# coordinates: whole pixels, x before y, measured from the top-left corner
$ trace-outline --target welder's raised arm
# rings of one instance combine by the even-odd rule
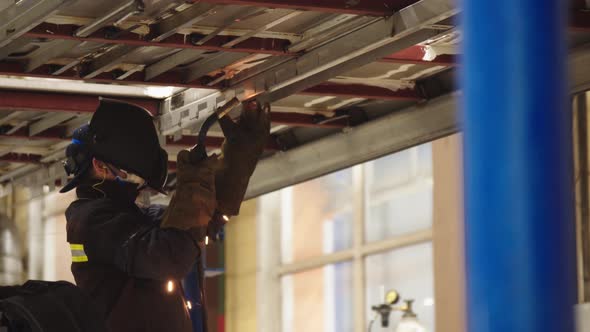
[[[209,157],[206,159],[195,164],[191,163],[188,150],[183,150],[178,153],[177,160],[177,182],[176,189],[172,197],[169,205],[164,214],[161,228],[174,228],[186,230],[196,228],[206,228],[213,216],[217,205],[216,200],[215,173],[219,166],[219,162],[216,156]]]

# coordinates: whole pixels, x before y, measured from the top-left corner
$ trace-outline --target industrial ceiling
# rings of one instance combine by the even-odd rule
[[[184,1],[162,0],[100,1],[78,0],[1,0],[0,5],[0,182],[53,188],[66,180],[61,161],[74,129],[89,120],[101,96],[128,100],[146,107],[157,119],[163,142],[170,155],[170,169],[174,170],[176,152],[196,143],[196,133],[203,119],[216,107],[235,96],[245,99],[255,97],[272,103],[272,136],[267,145],[266,160],[321,142],[327,138],[346,140],[346,135],[338,135],[388,116],[414,110],[456,90],[453,77],[459,64],[461,34],[455,23],[459,10],[451,0],[216,0]],[[580,67],[586,62],[590,37],[590,14],[584,0],[572,1],[570,23],[570,45],[573,52],[584,47]],[[207,143],[214,151],[222,142],[220,130],[213,129]],[[325,168],[290,181],[297,182],[329,170]],[[419,128],[426,117],[409,125]],[[421,143],[413,139],[406,146]],[[343,162],[330,169],[347,166]]]

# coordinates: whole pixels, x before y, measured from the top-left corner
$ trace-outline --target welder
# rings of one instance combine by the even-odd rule
[[[244,110],[236,123],[220,122],[226,138],[220,156],[210,156],[196,163],[191,160],[188,150],[182,150],[177,157],[177,182],[175,192],[168,207],[156,205],[142,206],[135,203],[140,191],[149,188],[163,193],[167,177],[168,155],[160,145],[154,120],[148,111],[136,105],[103,98],[89,123],[77,129],[66,152],[65,171],[75,176],[60,192],[66,192],[76,187],[77,199],[66,209],[67,237],[72,253],[72,271],[78,286],[89,295],[98,306],[111,331],[193,331],[192,324],[197,324],[203,332],[207,329],[206,319],[200,322],[190,322],[189,310],[204,310],[204,304],[189,304],[184,296],[180,280],[187,275],[199,256],[208,225],[217,210],[236,216],[250,178],[269,135],[270,125],[268,113],[256,104],[245,104]]]

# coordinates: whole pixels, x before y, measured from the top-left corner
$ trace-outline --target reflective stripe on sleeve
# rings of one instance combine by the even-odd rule
[[[71,253],[72,257],[72,262],[76,263],[87,262],[88,262],[88,258],[84,250],[84,245],[80,244],[70,244]]]

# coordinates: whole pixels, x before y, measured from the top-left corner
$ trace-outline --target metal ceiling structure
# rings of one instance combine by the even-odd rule
[[[126,99],[146,107],[157,118],[162,140],[170,156],[170,168],[174,171],[176,152],[195,143],[195,135],[203,119],[215,108],[234,96],[244,99],[255,97],[272,103],[272,132],[260,170],[255,175],[250,197],[426,141],[457,130],[455,112],[433,114],[433,110],[441,109],[440,102],[455,90],[454,75],[458,65],[461,34],[454,22],[459,11],[451,0],[390,0],[368,1],[318,0],[212,0],[190,1],[168,0],[89,1],[85,0],[21,0],[0,2],[0,182],[53,188],[66,180],[61,161],[73,130],[89,119],[101,96]],[[573,90],[585,87],[590,78],[588,57],[590,37],[590,14],[585,1],[574,0],[572,4],[570,35],[573,63]],[[208,141],[210,149],[218,149],[222,141],[220,130],[213,128]],[[375,148],[377,137],[360,134],[374,127],[379,135],[393,135]],[[333,153],[357,150],[344,160]],[[453,118],[439,119],[445,113]]]

